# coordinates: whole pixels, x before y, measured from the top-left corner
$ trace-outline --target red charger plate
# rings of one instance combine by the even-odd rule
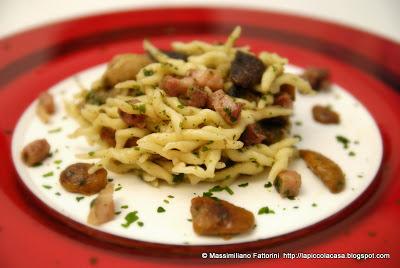
[[[30,265],[43,267],[121,266],[159,267],[164,265],[173,266],[194,266],[198,265],[256,267],[262,265],[311,267],[343,265],[350,266],[375,267],[379,265],[396,268],[400,263],[398,248],[400,233],[394,222],[399,219],[400,197],[400,184],[396,177],[400,172],[400,158],[396,150],[400,144],[400,65],[400,45],[367,33],[336,25],[305,18],[274,13],[239,9],[203,8],[172,8],[130,11],[106,14],[67,21],[35,29],[0,40],[0,111],[3,116],[0,122],[0,158],[2,165],[0,169],[0,210],[3,214],[0,220],[0,267],[24,267]],[[304,259],[200,260],[201,247],[178,247],[144,243],[130,243],[129,247],[118,245],[121,241],[103,242],[111,239],[74,224],[40,203],[21,184],[11,161],[10,146],[12,132],[19,117],[27,106],[38,94],[57,82],[75,73],[97,64],[108,61],[114,54],[130,51],[141,51],[142,38],[151,38],[157,45],[165,48],[172,40],[223,40],[235,25],[241,25],[244,33],[238,44],[250,44],[256,52],[262,49],[276,52],[290,59],[292,64],[305,67],[310,65],[328,67],[332,72],[334,81],[348,90],[366,106],[378,124],[384,141],[384,157],[380,173],[364,194],[344,210],[322,222],[297,232],[273,239],[215,248],[218,252],[242,252],[247,251],[291,253],[389,253],[392,258],[361,261],[351,259]],[[191,256],[190,262],[181,260],[175,253]]]

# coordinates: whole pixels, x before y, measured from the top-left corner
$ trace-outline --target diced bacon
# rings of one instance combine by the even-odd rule
[[[199,87],[208,87],[212,90],[216,90],[223,89],[224,84],[222,76],[216,71],[211,69],[207,69],[205,70],[195,70],[191,72],[191,76]]]
[[[206,91],[203,90],[196,87],[196,88],[187,91],[187,95],[188,99],[186,102],[187,105],[196,107],[200,108],[204,108],[207,104],[208,99],[208,95]]]
[[[280,93],[274,96],[274,104],[277,105],[281,106],[285,108],[292,108],[293,106],[293,101],[290,94],[285,92],[281,93]]]
[[[125,143],[124,148],[130,148],[136,146],[137,146],[137,140],[140,139],[136,137],[132,137],[128,139]]]
[[[177,78],[170,75],[166,75],[162,80],[160,86],[163,90],[164,89],[167,94],[167,95],[175,97],[186,94],[187,90],[193,87],[194,83],[194,81],[192,77]]]
[[[114,187],[113,183],[108,183],[107,185],[92,202],[91,205],[90,210],[87,221],[89,224],[96,225],[100,225],[109,221],[113,219],[115,214],[115,209],[113,197]]]
[[[265,136],[261,127],[256,123],[255,123],[247,126],[245,130],[242,134],[240,138],[241,142],[242,140],[246,146],[263,143],[262,142],[264,139],[265,141],[266,136]]]
[[[22,158],[26,165],[31,166],[38,164],[42,161],[48,157],[50,150],[50,146],[46,139],[39,139],[32,142],[25,146],[22,152]]]
[[[107,144],[111,147],[115,147],[116,143],[115,138],[115,129],[107,127],[102,127],[100,131],[100,138]]]
[[[146,124],[145,120],[146,116],[144,115],[130,114],[123,111],[119,109],[118,112],[121,119],[130,127],[146,128]]]
[[[274,185],[278,193],[283,197],[292,198],[298,195],[301,185],[301,178],[300,174],[295,171],[287,170],[285,170],[280,172],[274,182]]]
[[[214,91],[212,95],[211,96],[210,102],[212,106],[224,119],[228,124],[232,125],[238,122],[238,121],[240,117],[241,109],[241,105],[235,102],[234,101],[229,95],[225,94],[223,90],[219,90],[215,92]]]

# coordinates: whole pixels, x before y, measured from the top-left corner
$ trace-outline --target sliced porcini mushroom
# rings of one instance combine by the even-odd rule
[[[344,189],[345,185],[345,176],[343,172],[339,166],[335,162],[321,154],[314,151],[308,150],[299,150],[300,156],[306,163],[308,167],[316,176],[320,178],[326,187],[333,193],[339,193]]]
[[[94,225],[100,225],[110,221],[114,218],[115,212],[114,199],[113,201],[114,183],[108,183],[104,189],[100,191],[99,195],[91,202],[90,207],[90,211],[87,220],[88,223]]]
[[[191,209],[193,229],[198,235],[215,236],[229,236],[244,233],[249,231],[254,227],[255,221],[253,213],[243,208],[234,205],[224,200],[207,197],[194,197],[191,202]]]
[[[60,183],[63,187],[63,188],[69,192],[82,194],[86,195],[90,195],[95,194],[102,190],[106,186],[107,182],[107,171],[103,168],[97,169],[94,173],[89,174],[89,169],[94,165],[86,163],[76,163],[69,166],[61,172],[60,177]]]

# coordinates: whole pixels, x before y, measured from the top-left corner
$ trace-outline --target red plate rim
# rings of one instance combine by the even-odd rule
[[[400,57],[400,47],[393,42],[367,33],[328,23],[306,18],[264,11],[259,11],[240,9],[214,8],[190,8],[161,8],[109,13],[70,20],[41,27],[6,38],[1,41],[0,58],[7,53],[0,64],[0,84],[3,90],[7,90],[7,85],[13,82],[30,70],[50,60],[43,57],[43,53],[55,53],[52,57],[59,57],[83,46],[89,47],[97,41],[106,37],[107,42],[112,42],[124,40],[123,35],[138,27],[135,23],[140,21],[134,19],[124,22],[120,20],[120,16],[134,15],[143,18],[147,15],[155,16],[167,12],[176,14],[176,19],[186,21],[190,17],[181,15],[182,11],[192,14],[199,14],[216,12],[232,19],[238,15],[250,15],[254,18],[247,18],[250,24],[244,27],[256,36],[267,33],[273,41],[292,40],[291,45],[314,50],[319,53],[331,56],[337,56],[341,60],[369,75],[378,78],[382,83],[391,88],[394,98],[393,102],[399,99],[399,95],[392,91],[400,91],[399,68],[396,63]],[[209,251],[209,246],[180,246],[151,243],[116,237],[74,222],[52,209],[35,197],[30,197],[46,212],[72,227],[88,235],[88,239],[94,238],[109,241],[119,246],[128,247],[128,251],[147,255],[168,256],[172,253],[187,256],[193,256],[201,252]],[[350,215],[353,210],[360,207],[371,195],[382,180],[382,169],[373,182],[362,195],[341,211],[330,217],[320,222],[301,230],[274,238],[251,242],[228,245],[212,246],[213,252],[228,252],[240,250],[257,250],[307,235],[312,232],[321,230]],[[363,40],[371,41],[393,52],[391,59],[378,58],[370,51],[368,46],[362,47],[357,51],[349,44],[345,44],[342,39],[334,39],[343,35],[353,35]],[[182,28],[176,27],[177,31],[186,32],[195,29],[200,32],[225,33],[235,24],[227,22],[222,23],[216,18],[210,23],[193,20],[193,23],[182,24]],[[36,39],[73,26],[85,25],[98,23],[106,29],[99,33],[86,27],[77,33],[67,33],[65,39],[49,44],[44,40],[35,41],[31,47],[26,46],[26,41]],[[270,23],[266,29],[256,19],[267,15],[273,21],[280,21]],[[163,24],[157,24],[151,29],[151,33],[161,33],[170,22]],[[104,22],[114,18],[116,22],[109,27],[125,26],[116,31],[104,25]],[[306,28],[316,23],[320,24],[326,30],[322,33],[312,28]],[[3,132],[13,128],[13,125],[2,125]],[[10,52],[9,45],[15,46],[14,52]],[[384,151],[387,157],[387,142],[385,142]],[[388,139],[387,133],[382,133],[384,140]],[[149,27],[145,27],[141,30],[150,31]],[[325,33],[334,33],[326,37]],[[157,21],[166,18],[160,17]],[[109,247],[107,242],[104,246]],[[133,27],[128,27],[130,23]]]

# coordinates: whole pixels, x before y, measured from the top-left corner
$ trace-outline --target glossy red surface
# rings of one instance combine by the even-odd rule
[[[0,159],[2,164],[0,170],[0,211],[4,214],[0,218],[0,267],[48,267],[123,266],[158,267],[165,265],[174,266],[193,266],[197,265],[255,267],[262,265],[276,267],[288,266],[311,267],[327,266],[396,267],[400,266],[399,245],[400,230],[393,224],[399,220],[400,198],[400,182],[395,178],[400,172],[400,158],[397,150],[400,144],[400,66],[400,46],[372,35],[336,25],[299,17],[266,12],[230,9],[189,9],[163,9],[136,11],[107,14],[54,24],[22,33],[0,41],[0,111],[3,116],[0,121]],[[130,51],[142,51],[141,42],[144,37],[151,38],[156,45],[165,48],[172,40],[222,40],[235,25],[243,25],[243,35],[239,44],[250,44],[256,52],[263,49],[274,51],[290,59],[293,64],[301,66],[315,65],[328,67],[332,72],[334,82],[347,89],[365,105],[377,121],[384,139],[385,155],[380,174],[375,182],[361,198],[339,214],[319,225],[288,236],[269,241],[267,249],[265,241],[218,249],[224,251],[242,252],[246,248],[254,248],[261,252],[354,253],[391,253],[391,259],[358,261],[351,259],[320,259],[234,260],[201,260],[197,253],[188,261],[177,257],[142,257],[138,252],[153,255],[174,251],[173,247],[158,247],[149,251],[149,245],[136,244],[137,248],[126,248],[99,241],[70,228],[47,213],[55,214],[44,207],[39,207],[32,196],[21,187],[10,157],[10,144],[12,131],[19,117],[27,106],[39,93],[59,81],[77,72],[110,59],[114,54]],[[188,253],[196,252],[188,248]]]

